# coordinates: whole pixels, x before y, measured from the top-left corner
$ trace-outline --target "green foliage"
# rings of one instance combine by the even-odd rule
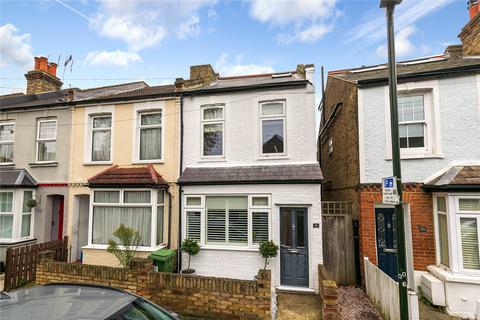
[[[199,242],[193,239],[187,238],[182,241],[180,249],[183,252],[189,255],[188,264],[187,270],[191,270],[190,268],[191,260],[191,256],[194,256],[198,254],[200,250]]]
[[[119,239],[119,245],[115,240],[109,239],[107,251],[113,254],[117,258],[119,262],[124,268],[128,268],[133,258],[135,258],[136,252],[142,240],[139,232],[134,229],[121,224],[117,230],[112,234]]]
[[[259,250],[261,255],[265,260],[264,270],[266,270],[266,268],[268,264],[268,259],[277,256],[279,247],[272,241],[261,241],[260,243]]]
[[[29,199],[28,201],[27,199],[26,205],[28,208],[32,208],[37,206],[38,205],[38,201],[35,199]]]

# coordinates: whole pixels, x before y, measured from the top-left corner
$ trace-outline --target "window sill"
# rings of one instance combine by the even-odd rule
[[[439,279],[445,282],[455,282],[475,284],[480,284],[480,272],[475,274],[458,273],[454,273],[448,270],[445,270],[445,267],[431,265],[427,267],[427,270]]]
[[[290,158],[286,155],[273,155],[269,156],[265,155],[263,155],[258,157],[255,159],[260,161],[265,160],[287,160]]]
[[[151,247],[140,247],[135,251],[140,252],[150,252],[165,248],[168,246],[166,244],[162,244],[157,246]],[[90,244],[92,245],[83,246],[82,249],[102,250],[107,250],[108,246],[109,245],[98,245]]]
[[[29,166],[32,167],[54,167],[58,166],[58,162],[37,162],[35,163],[29,163]]]
[[[13,167],[16,165],[13,163],[0,163],[0,166],[5,167]]]
[[[420,159],[444,159],[444,154],[421,153],[413,153],[411,154],[401,154],[401,160]],[[389,155],[390,156],[386,156],[385,159],[387,161],[392,161],[392,157]]]
[[[147,164],[164,164],[164,160],[162,159],[158,159],[160,160],[140,160],[132,161],[131,163],[132,165]]]
[[[226,157],[220,157],[216,158],[202,158],[197,161],[199,162],[226,162],[228,161],[224,158]]]
[[[0,239],[0,246],[5,246],[16,245],[24,243],[33,242],[37,240],[38,239],[32,237],[32,238],[11,239]]]
[[[201,245],[201,250],[207,250],[226,251],[237,251],[254,252],[258,252],[260,248],[256,247],[241,247],[223,246],[205,245]]]
[[[110,161],[106,162],[84,162],[83,165],[86,166],[98,166],[107,165],[111,165],[114,163]]]

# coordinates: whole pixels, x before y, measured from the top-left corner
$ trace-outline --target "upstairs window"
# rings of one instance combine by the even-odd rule
[[[399,136],[400,138],[400,147],[405,149],[418,148],[424,148],[425,146],[426,129],[427,125],[425,111],[424,95],[414,95],[410,96],[398,97]]]
[[[91,136],[92,141],[91,148],[91,161],[95,162],[98,161],[111,161],[111,130],[112,118],[109,114],[108,116],[96,116],[92,117]]]
[[[209,106],[201,108],[202,116],[202,153],[203,157],[220,157],[224,156],[224,106]]]
[[[271,154],[285,154],[285,106],[283,102],[267,102],[261,104],[260,108],[262,146],[261,145],[262,154],[266,155]]]
[[[55,161],[56,157],[56,146],[57,124],[57,120],[39,120],[37,126],[37,162],[51,162]]]
[[[162,112],[148,112],[146,113],[140,113],[139,120],[139,160],[160,160],[162,157]]]
[[[13,163],[13,157],[14,139],[15,123],[0,123],[0,164],[6,164]]]

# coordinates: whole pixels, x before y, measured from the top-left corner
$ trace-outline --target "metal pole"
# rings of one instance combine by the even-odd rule
[[[404,320],[408,320],[408,289],[406,261],[404,214],[402,203],[402,187],[399,138],[398,112],[397,101],[397,79],[395,53],[395,39],[393,18],[395,5],[401,2],[396,1],[387,1],[383,0],[386,9],[387,23],[388,47],[389,83],[391,130],[392,148],[393,175],[397,178],[397,184],[399,200],[399,204],[395,205],[395,213],[397,229],[397,257],[400,306],[400,319]]]

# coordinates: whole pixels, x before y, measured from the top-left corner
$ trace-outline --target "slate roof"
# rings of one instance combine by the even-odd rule
[[[422,76],[430,76],[440,74],[446,74],[472,72],[480,72],[480,58],[474,56],[459,58],[450,58],[446,55],[402,62],[397,63],[397,74],[399,80]],[[388,81],[388,71],[386,63],[381,65],[371,66],[329,72],[329,76],[333,76],[342,79],[360,84],[366,84],[378,82]]]
[[[24,169],[13,169],[5,168],[0,170],[0,187],[18,188],[22,187],[23,188],[33,188],[37,186],[35,179]]]
[[[320,167],[318,163],[311,164],[289,165],[253,166],[219,167],[186,167],[178,181],[179,184],[233,184],[268,183],[320,183],[323,177]]]
[[[439,176],[424,184],[426,188],[431,189],[441,189],[446,190],[463,189],[461,190],[470,189],[480,189],[480,165],[465,165],[463,166],[455,166],[449,169],[445,172]]]
[[[157,173],[151,164],[147,164],[146,166],[130,167],[120,167],[115,165],[107,169],[88,179],[89,187],[95,187],[127,186],[130,187],[158,187],[167,186],[167,183],[158,172]]]

